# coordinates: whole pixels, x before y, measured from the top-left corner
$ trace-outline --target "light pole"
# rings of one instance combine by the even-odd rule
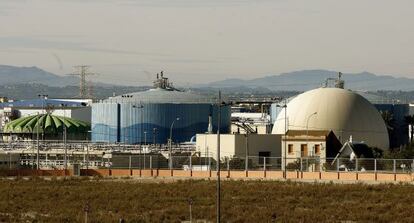
[[[44,108],[45,106],[44,104],[46,99],[48,98],[48,95],[44,94],[38,94],[38,97],[42,99],[42,114],[46,113],[44,110],[46,109]],[[44,132],[43,130],[42,132],[42,140],[44,140]],[[42,125],[42,131],[43,129],[43,127]]]
[[[317,115],[317,112],[313,112],[315,113],[310,114],[307,119],[306,128],[306,149],[308,149],[309,133],[308,134],[309,130],[308,127],[310,118],[315,115]]]
[[[142,167],[141,161],[142,151],[142,136],[143,130],[142,132],[143,128],[143,111],[144,107],[140,102],[140,105],[136,106],[138,105],[133,105],[132,108],[139,109],[140,109],[140,128],[139,137],[136,138],[139,138],[140,144],[140,148],[139,153],[140,151],[139,162],[140,160],[139,164],[140,170]],[[144,158],[144,163],[145,161],[145,156]],[[145,169],[145,164],[144,167]]]
[[[179,121],[181,119],[178,117],[176,117],[171,124],[170,129],[169,144],[169,165],[171,170],[172,168],[172,131],[175,121]]]
[[[156,146],[156,140],[157,128],[153,128],[153,144],[155,148]]]
[[[222,100],[221,95],[221,91],[219,91],[218,100],[218,111],[217,118],[218,116],[217,130],[217,149],[216,166],[217,174],[216,193],[216,214],[217,220],[216,218],[217,223],[221,223],[221,198],[220,171],[220,141],[221,111],[221,106],[224,106],[225,104]]]
[[[133,105],[132,108],[139,109],[141,109],[140,114],[140,128],[139,137],[136,138],[139,138],[140,144],[142,147],[142,141],[143,125],[143,110],[144,106],[141,104],[139,105]]]
[[[285,98],[285,102],[283,106],[279,105],[276,106],[279,107],[284,108],[284,117],[285,121],[284,130],[284,140],[283,163],[284,174],[284,178],[286,178],[286,174],[287,158],[287,129],[288,125],[287,120],[287,101]]]
[[[37,168],[39,171],[40,167],[40,156],[39,139],[39,126],[40,122],[39,117],[39,113],[37,116]],[[44,102],[46,98],[47,100],[48,95],[40,94],[37,96],[40,98],[42,98],[42,114],[44,111]],[[43,116],[42,123],[42,139],[44,139],[44,127],[43,122],[44,118]]]
[[[37,126],[36,130],[37,128],[36,133],[36,140],[37,154],[36,159],[37,163],[36,161],[37,165],[37,169],[39,169],[39,152],[40,154],[39,149],[39,124],[40,126],[39,118],[39,114],[40,116],[39,111],[36,116],[36,128]]]
[[[66,171],[67,169],[67,165],[68,167],[67,162],[67,131],[65,122],[66,116],[66,112],[65,110],[67,105],[65,104],[61,104],[61,105],[63,108],[63,135],[64,151],[64,167]]]

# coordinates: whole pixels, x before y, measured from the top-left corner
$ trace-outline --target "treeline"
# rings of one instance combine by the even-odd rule
[[[41,84],[15,84],[13,85],[6,85],[0,86],[0,97],[6,97],[9,99],[20,100],[37,98],[37,94],[45,94],[49,96],[49,98],[79,98],[79,87],[77,86],[53,87]],[[127,93],[145,90],[149,87],[140,87],[118,86],[93,86],[92,92],[93,98],[98,100],[107,98],[114,95],[126,94]]]

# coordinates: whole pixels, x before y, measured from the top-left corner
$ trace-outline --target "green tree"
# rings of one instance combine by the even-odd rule
[[[394,128],[395,120],[392,113],[388,111],[380,111],[382,117],[386,125],[388,132],[392,131]]]

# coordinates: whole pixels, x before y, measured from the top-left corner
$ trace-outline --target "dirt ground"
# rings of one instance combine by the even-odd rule
[[[0,179],[0,222],[85,222],[86,215],[89,222],[119,222],[120,218],[127,222],[181,222],[190,220],[190,202],[192,211],[192,220],[216,221],[216,181],[202,180],[143,179],[139,180],[127,178],[108,179],[96,178],[24,178]],[[270,181],[228,181],[222,181],[222,222],[412,222],[412,211],[414,207],[414,186],[399,184],[381,184],[377,185],[355,184],[313,183]]]

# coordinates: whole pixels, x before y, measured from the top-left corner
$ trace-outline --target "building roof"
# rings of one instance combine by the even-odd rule
[[[383,120],[377,109],[367,100],[360,95],[351,91],[338,88],[318,88],[299,95],[287,104],[287,116],[288,130],[332,130],[339,139],[347,139],[352,135],[355,140],[365,142],[370,146],[385,149],[389,149],[389,142],[387,129]],[[285,123],[285,113],[283,109],[279,114],[275,122],[272,134],[283,134]]]
[[[34,99],[30,100],[23,100],[19,101],[7,102],[0,103],[0,108],[10,107],[17,108],[37,108],[56,107],[83,107],[87,105],[86,103],[82,102],[75,101],[69,100],[68,101],[59,99]]]
[[[347,141],[342,147],[337,154],[335,158],[331,163],[335,163],[338,158],[349,158],[351,161],[355,158],[374,158],[374,155],[372,150],[369,146],[364,143],[360,142],[353,142]]]
[[[291,141],[322,141],[320,140],[325,141],[329,135],[332,131],[322,130],[308,130],[310,131],[302,130],[289,130],[286,135],[286,138],[283,134],[282,136],[282,140]]]
[[[90,124],[86,122],[65,117],[52,115],[48,114],[40,114],[36,115],[24,117],[14,120],[6,124],[3,130],[3,133],[25,133],[30,134],[39,132],[40,133],[51,134],[62,133],[65,125],[67,133],[87,133],[90,129]]]
[[[286,135],[289,136],[322,136],[327,136],[332,131],[326,130],[308,130],[310,131],[304,130],[288,130]]]
[[[104,102],[126,103],[130,102],[141,103],[205,103],[212,104],[218,102],[217,96],[205,95],[190,91],[183,91],[164,89],[160,88],[156,88],[147,91],[137,92],[111,97],[103,101]]]

